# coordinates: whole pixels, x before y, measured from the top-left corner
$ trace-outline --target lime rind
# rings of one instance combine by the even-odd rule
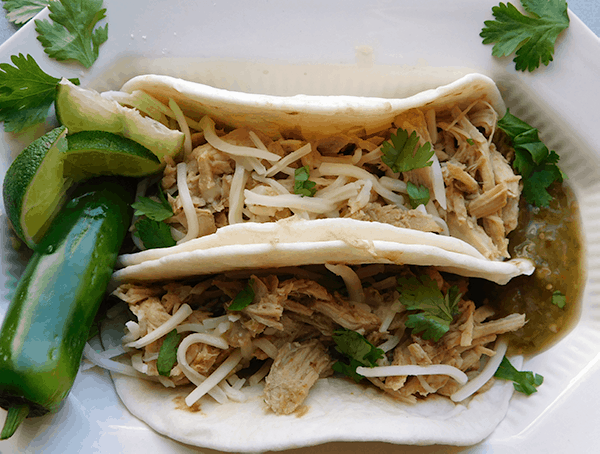
[[[135,109],[122,106],[116,101],[104,98],[95,91],[79,87],[73,84],[66,79],[62,79],[58,86],[55,104],[57,116],[60,122],[68,128],[71,133],[96,130],[114,133],[135,141],[143,145],[164,162],[165,156],[174,156],[182,150],[185,137],[181,131],[170,129],[152,118],[143,116]]]
[[[164,168],[164,164],[150,151],[139,143],[112,133],[101,131],[84,131],[67,136],[68,148],[63,155],[64,165],[64,175],[78,181],[95,176],[104,175],[116,175],[134,177],[140,177],[150,175],[158,172]]]
[[[62,154],[67,150],[66,128],[62,126],[51,131],[33,142],[18,155],[9,168],[6,174],[3,185],[3,196],[7,216],[17,235],[30,247],[34,247],[45,232],[58,211],[66,199],[66,193],[73,181],[69,178],[65,178],[63,174]]]

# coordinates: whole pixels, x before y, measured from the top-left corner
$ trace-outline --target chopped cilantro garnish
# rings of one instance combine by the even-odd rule
[[[314,196],[316,191],[315,187],[316,183],[309,180],[310,173],[308,165],[297,168],[295,171],[294,193],[302,196],[306,196],[310,197]]]
[[[508,135],[512,142],[515,152],[515,158],[512,165],[522,175],[523,187],[523,194],[527,202],[538,207],[547,207],[552,199],[546,188],[556,181],[563,182],[563,175],[556,163],[560,160],[555,151],[550,151],[540,140],[538,136],[538,130],[511,114],[507,111],[503,118],[498,123],[498,127]]]
[[[165,198],[160,186],[158,186],[160,202],[154,200],[146,197],[140,197],[139,200],[132,204],[132,207],[136,210],[134,214],[137,216],[145,215],[150,219],[157,221],[162,221],[173,216],[173,212],[171,206]]]
[[[559,291],[555,291],[552,296],[551,302],[555,305],[562,309],[563,308],[565,307],[567,301],[566,296]]]
[[[159,374],[163,376],[169,377],[171,371],[177,360],[177,349],[181,336],[176,329],[174,329],[166,335],[161,346],[156,366]]]
[[[3,6],[6,11],[6,16],[9,21],[19,25],[26,23],[48,5],[51,0],[3,0]]]
[[[371,367],[375,367],[377,360],[383,357],[384,353],[381,349],[374,347],[364,336],[357,332],[350,330],[345,329],[334,331],[333,339],[336,344],[335,350],[344,355],[350,360],[349,363],[338,361],[332,366],[333,370],[354,379],[358,383],[364,377],[356,372],[357,366]]]
[[[252,286],[253,282],[253,279],[250,279],[244,289],[239,292],[234,298],[228,310],[233,311],[241,311],[252,303],[255,297],[255,293]]]
[[[419,142],[419,137],[414,130],[409,136],[406,130],[398,128],[396,135],[391,134],[391,142],[387,141],[382,144],[381,151],[383,152],[382,161],[391,168],[393,172],[397,173],[425,167],[433,165],[430,160],[434,153],[429,141],[418,148],[415,153],[415,148]]]
[[[422,338],[426,340],[431,339],[437,342],[449,329],[455,315],[459,315],[458,304],[462,295],[458,292],[458,287],[454,286],[450,287],[446,295],[439,290],[436,282],[428,276],[424,275],[419,277],[398,277],[400,300],[407,310],[418,310],[422,312],[408,315],[406,326],[413,329],[415,333],[423,332]]]
[[[501,3],[491,9],[496,20],[484,21],[485,26],[479,35],[483,38],[483,44],[495,43],[491,53],[497,57],[507,56],[516,51],[515,68],[523,71],[527,70],[532,71],[539,67],[540,61],[546,66],[553,60],[554,46],[559,34],[569,26],[569,20],[566,0],[521,0],[523,7],[531,15],[524,15],[511,3]]]
[[[530,395],[538,391],[535,389],[543,383],[543,376],[534,373],[530,371],[518,371],[510,362],[505,356],[494,376],[497,378],[513,381],[513,384],[516,391]]]
[[[472,138],[468,138],[467,141],[468,144],[470,145],[474,145],[475,143],[473,139]]]
[[[35,20],[38,39],[42,44],[46,53],[51,57],[59,61],[70,60],[75,60],[81,63],[84,67],[89,68],[98,57],[99,46],[108,39],[108,23],[103,27],[96,28],[97,23],[105,17],[106,9],[102,8],[103,0],[61,0],[49,2],[50,16],[51,21],[43,20]]]
[[[135,224],[136,230],[134,233],[143,243],[147,249],[170,247],[176,245],[176,241],[173,239],[170,228],[166,223],[157,221],[145,217],[138,220]]]
[[[0,63],[0,121],[4,122],[4,131],[18,132],[26,128],[45,121],[48,115],[49,110],[56,97],[56,88],[60,80],[45,73],[38,65],[32,56],[20,54],[18,56],[12,55],[11,60],[14,66],[8,63]],[[79,85],[79,79],[69,79],[73,83]]]
[[[430,196],[429,190],[426,186],[422,185],[416,186],[410,180],[407,184],[407,190],[411,207],[414,209],[420,205],[425,205],[429,202]]]

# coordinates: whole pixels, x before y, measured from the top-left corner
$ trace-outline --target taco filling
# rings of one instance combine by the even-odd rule
[[[123,284],[113,293],[128,304],[137,321],[128,321],[125,347],[131,348],[131,363],[137,371],[159,380],[164,386],[171,387],[192,383],[198,387],[184,401],[190,407],[207,393],[219,401],[244,401],[243,383],[256,384],[265,378],[264,400],[276,414],[290,414],[299,408],[318,378],[331,376],[335,371],[359,381],[363,378],[355,366],[367,366],[370,382],[393,397],[409,404],[431,394],[446,396],[458,401],[484,389],[495,371],[465,392],[468,375],[479,375],[481,356],[492,357],[505,354],[496,351],[495,343],[499,335],[521,328],[525,323],[525,314],[515,314],[491,320],[496,310],[486,305],[477,306],[468,297],[468,279],[441,273],[433,268],[373,265],[350,268],[340,264],[293,269],[265,270],[253,274],[235,272],[188,281],[154,285]],[[165,336],[175,331],[181,340],[164,351]],[[161,365],[161,356],[170,355],[178,360],[166,368]],[[211,388],[202,384],[216,381],[217,386]]]

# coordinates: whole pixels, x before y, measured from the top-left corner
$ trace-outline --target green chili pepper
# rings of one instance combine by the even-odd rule
[[[37,247],[20,280],[0,331],[0,406],[9,411],[0,439],[9,438],[25,418],[56,412],[70,391],[79,368],[83,350],[93,320],[106,291],[116,258],[129,225],[134,191],[128,179],[92,179],[81,185],[53,222],[45,236]]]

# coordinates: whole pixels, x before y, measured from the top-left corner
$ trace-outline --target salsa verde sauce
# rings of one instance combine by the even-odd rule
[[[509,235],[511,257],[523,257],[531,259],[535,264],[536,269],[532,276],[522,276],[512,279],[507,285],[501,286],[481,280],[472,280],[470,286],[472,300],[486,302],[496,309],[498,318],[513,313],[525,313],[527,321],[525,326],[513,333],[507,334],[510,346],[509,350],[511,354],[532,354],[548,348],[565,335],[576,323],[580,315],[581,298],[585,281],[584,253],[579,212],[577,203],[572,192],[566,185],[554,184],[549,191],[554,197],[548,208],[537,208],[522,201],[518,228]],[[562,308],[552,303],[552,296],[556,290],[566,296],[566,305]]]

